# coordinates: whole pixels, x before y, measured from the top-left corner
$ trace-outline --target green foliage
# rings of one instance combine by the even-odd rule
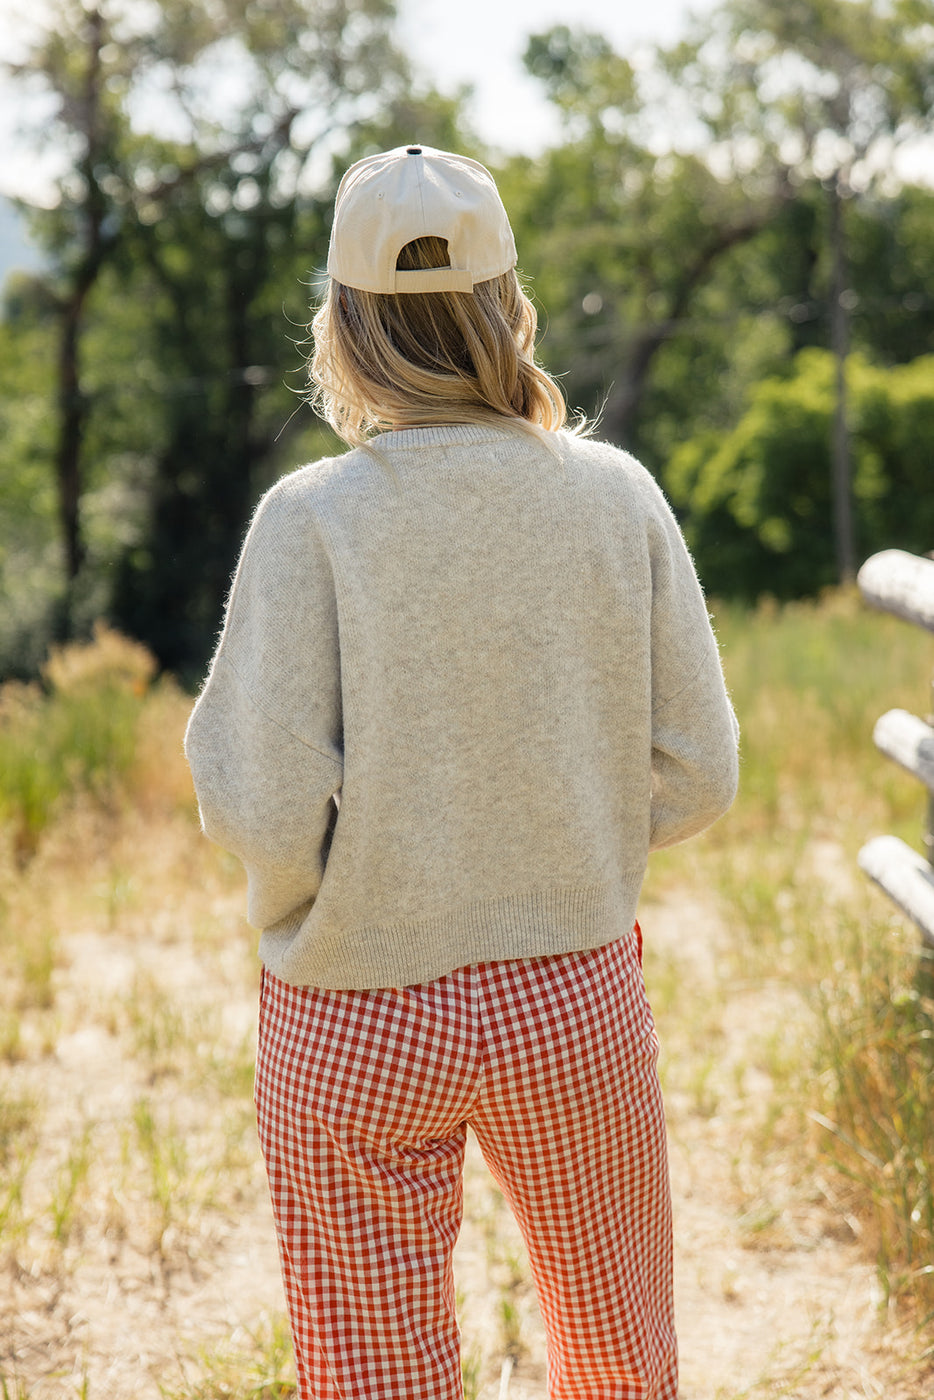
[[[684,511],[686,533],[709,591],[725,596],[753,598],[765,592],[784,599],[814,593],[835,581],[831,549],[830,439],[835,399],[835,366],[830,353],[814,349],[800,352],[787,377],[767,379],[752,390],[747,409],[730,433],[706,431],[682,445],[672,456],[665,480],[673,500]],[[934,440],[934,356],[890,369],[877,368],[854,356],[848,363],[857,526],[861,556],[892,546],[925,553],[934,540],[934,502],[930,490],[930,445]]]
[[[750,237],[771,212],[763,205],[752,209],[742,188],[721,183],[697,154],[656,156],[625,134],[597,128],[546,154],[537,164],[520,157],[500,171],[502,190],[513,219],[523,269],[532,275],[535,298],[544,309],[542,355],[551,370],[562,376],[570,402],[594,415],[605,402],[604,433],[630,447],[638,447],[640,406],[650,368],[664,343],[680,332],[695,342],[690,319],[698,293],[732,247]],[[717,350],[723,339],[714,320],[701,325],[702,337],[711,337]],[[682,398],[678,411],[690,410]]]
[[[107,800],[130,768],[136,753],[136,732],[142,701],[156,664],[146,649],[100,626],[91,644],[74,644],[54,649],[44,669],[46,689],[13,681],[0,688],[0,823],[11,831],[14,850],[20,861],[28,860],[62,800],[83,791]]]
[[[51,331],[42,303],[41,289],[32,279],[20,276],[6,291],[6,317],[0,321],[0,494],[4,505],[0,515],[0,674],[35,674],[49,641],[47,618],[50,597],[54,596],[61,573],[54,482],[49,463],[52,443],[51,422],[52,399],[48,369],[54,346]]]
[[[34,231],[51,258],[47,281],[55,342],[48,352],[47,381],[56,382],[45,462],[57,489],[67,577],[60,588],[60,631],[74,636],[103,611],[150,644],[162,663],[190,676],[203,671],[245,524],[258,492],[280,471],[300,357],[288,339],[304,336],[309,276],[325,260],[327,187],[321,202],[308,193],[321,179],[307,167],[329,161],[335,131],[375,117],[405,89],[406,64],[391,40],[392,0],[274,0],[257,8],[232,0],[165,3],[145,17],[131,4],[89,11],[76,0],[58,0],[17,75],[54,100],[44,136],[68,157],[54,208],[33,211]],[[147,123],[153,82],[161,93],[157,125]],[[217,83],[220,67],[237,80]]]
[[[309,307],[325,259],[332,188],[346,160],[413,139],[485,155],[463,123],[463,92],[444,99],[413,79],[393,40],[391,0],[272,0],[257,7],[238,0],[166,0],[150,18],[128,3],[91,11],[77,0],[58,0],[18,77],[55,97],[54,114],[38,137],[70,155],[55,208],[33,211],[33,230],[52,261],[47,271],[8,286],[0,330],[0,676],[35,676],[50,641],[89,634],[93,619],[105,615],[189,683],[203,673],[246,522],[260,491],[301,461],[341,449],[301,402]],[[851,344],[875,366],[901,364],[928,353],[934,328],[929,272],[934,251],[934,194],[876,179],[891,162],[861,160],[872,144],[930,127],[931,49],[918,39],[932,4],[867,0],[730,0],[700,21],[685,43],[635,65],[601,35],[561,25],[530,37],[524,62],[561,114],[565,139],[541,158],[505,157],[497,174],[543,319],[542,359],[606,436],[637,452],[680,498],[709,586],[722,594],[807,593],[833,578],[826,457],[827,373],[788,374],[797,352],[828,344],[831,300],[825,177],[836,178],[846,199]],[[857,493],[864,554],[879,539],[931,547],[912,495],[932,445],[921,372],[856,394]],[[166,104],[156,129],[138,95],[158,80]],[[77,326],[72,387],[59,379],[70,322]],[[219,86],[216,72],[233,65],[241,82]],[[774,432],[793,398],[786,444]],[[69,410],[73,414],[71,458],[61,444]],[[68,481],[81,497],[69,518]]]
[[[934,261],[934,192],[927,188],[907,186],[888,197],[865,198],[852,205],[847,214],[849,277],[854,303],[851,318],[852,344],[878,363],[904,363],[929,353],[934,342],[934,292],[929,273]]]
[[[934,307],[927,290],[932,197],[922,190],[900,192],[873,175],[892,167],[878,144],[930,128],[929,105],[918,96],[932,87],[931,51],[919,26],[932,7],[893,10],[872,0],[806,0],[789,7],[766,0],[736,0],[697,20],[687,41],[634,70],[600,36],[562,26],[532,37],[524,61],[562,113],[568,140],[536,162],[517,158],[502,171],[502,185],[516,217],[520,257],[548,314],[543,354],[549,368],[563,376],[571,402],[601,416],[605,433],[659,469],[676,443],[707,425],[721,431],[734,425],[754,378],[777,373],[786,357],[807,346],[828,344],[831,272],[826,190],[821,182],[832,176],[847,201],[847,229],[853,241],[849,299],[853,345],[884,361],[909,360],[929,349]],[[672,111],[680,115],[675,149],[671,149]],[[836,180],[833,156],[846,167]]]
[[[256,168],[253,177],[263,193],[247,218],[233,206],[240,175],[211,176],[210,189],[193,182],[156,224],[139,228],[134,235],[129,276],[138,289],[148,286],[149,324],[146,337],[159,379],[145,387],[143,398],[158,416],[159,431],[153,442],[144,530],[118,556],[112,614],[120,627],[145,640],[166,666],[188,675],[202,671],[252,504],[279,464],[289,435],[276,444],[299,404],[288,388],[301,386],[301,358],[290,338],[301,335],[306,318],[305,287],[322,246],[321,218],[315,207],[302,216],[293,200],[278,208],[269,191],[270,171]],[[212,200],[225,211],[214,214],[206,207]]]
[[[638,106],[638,91],[635,72],[630,62],[615,52],[609,42],[599,33],[572,29],[565,25],[559,25],[544,33],[531,36],[524,56],[525,65],[530,74],[543,82],[550,98],[568,121],[606,127],[611,113],[618,119],[632,113]]]

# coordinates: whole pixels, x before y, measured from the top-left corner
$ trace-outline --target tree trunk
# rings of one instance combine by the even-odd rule
[[[96,171],[102,142],[101,121],[101,51],[106,38],[102,14],[96,8],[87,14],[86,63],[82,107],[82,133],[86,147],[80,166],[87,188],[82,212],[81,257],[70,285],[60,304],[61,322],[58,363],[58,436],[55,465],[64,558],[66,590],[64,623],[66,634],[71,630],[73,585],[86,558],[80,523],[81,479],[81,458],[87,410],[81,383],[81,347],[86,300],[100,273],[106,250],[102,231],[106,207]]]
[[[843,176],[839,172],[829,185],[829,224],[832,262],[830,321],[831,345],[835,363],[835,401],[832,434],[832,494],[834,545],[838,579],[841,584],[853,583],[856,572],[856,550],[852,495],[852,470],[850,440],[847,417],[847,358],[849,346],[849,314],[846,302],[847,266],[841,188]]]
[[[693,295],[717,260],[731,249],[756,236],[773,218],[788,196],[784,186],[778,192],[774,203],[745,220],[714,229],[708,241],[688,264],[672,293],[669,314],[665,320],[646,328],[636,337],[616,385],[608,397],[602,420],[603,429],[610,440],[624,447],[630,439],[656,354],[677,331],[679,322],[687,312]]]
[[[80,523],[80,502],[81,488],[80,457],[86,411],[80,384],[79,349],[84,294],[71,296],[62,311],[58,369],[58,440],[55,457],[59,515],[62,538],[66,584],[69,592],[81,568],[85,555]]]

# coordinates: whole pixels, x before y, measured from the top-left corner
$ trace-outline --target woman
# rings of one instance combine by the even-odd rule
[[[534,362],[535,312],[517,282],[514,238],[490,173],[461,156],[410,146],[353,165],[338,188],[328,265],[330,288],[314,323],[313,379],[318,406],[353,450],[286,476],[261,501],[246,541],[212,668],[185,739],[206,832],[243,860],[263,967],[256,1094],[303,1400],[444,1400],[462,1395],[451,1257],[461,1217],[463,1148],[469,1125],[523,1230],[546,1329],[551,1400],[677,1396],[677,1366],[671,1295],[671,1217],[655,1033],[643,986],[636,906],[649,852],[698,833],[731,805],[737,778],[737,733],[701,591],[674,517],[650,476],[624,452],[565,430],[560,389]]]

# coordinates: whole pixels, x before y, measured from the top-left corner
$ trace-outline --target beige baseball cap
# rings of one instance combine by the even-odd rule
[[[328,259],[329,277],[346,286],[375,293],[397,293],[450,291],[471,292],[475,284],[500,276],[516,265],[517,255],[509,220],[492,177],[483,165],[469,158],[416,144],[365,158],[346,171],[337,192]],[[418,238],[433,235],[447,240],[449,256],[448,267],[405,271],[396,270],[397,255],[406,244]]]

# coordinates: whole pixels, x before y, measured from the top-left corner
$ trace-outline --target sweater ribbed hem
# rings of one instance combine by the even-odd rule
[[[476,902],[420,920],[398,919],[356,929],[328,929],[317,922],[314,907],[297,929],[280,926],[262,933],[258,952],[268,970],[287,983],[350,990],[409,986],[431,981],[463,966],[483,962],[550,956],[603,946],[626,933],[633,925],[643,874],[639,870],[618,885],[554,889],[514,894]]]

